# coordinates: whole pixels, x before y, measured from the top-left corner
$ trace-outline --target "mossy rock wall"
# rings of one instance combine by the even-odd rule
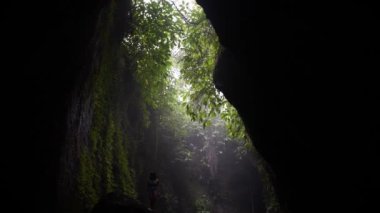
[[[131,126],[135,127],[141,126],[139,122],[140,115],[138,111],[129,112],[128,108],[139,109],[135,106],[140,104],[140,97],[137,85],[132,76],[133,66],[128,61],[122,51],[121,44],[122,39],[128,28],[129,20],[128,13],[132,3],[128,0],[116,1],[107,2],[102,9],[98,17],[96,31],[88,51],[88,64],[84,67],[83,74],[73,94],[67,121],[68,128],[66,141],[62,152],[60,182],[59,180],[60,212],[88,212],[102,196],[110,192],[117,191],[134,198],[136,197],[135,182],[135,174],[130,162],[134,151],[134,131]],[[128,113],[132,113],[138,117],[132,121]]]

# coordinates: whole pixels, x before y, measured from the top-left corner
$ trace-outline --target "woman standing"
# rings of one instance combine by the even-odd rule
[[[155,204],[158,197],[158,191],[159,179],[157,177],[156,173],[152,172],[151,172],[149,176],[148,185],[148,192],[150,203],[150,208],[148,208],[151,212],[154,208]]]

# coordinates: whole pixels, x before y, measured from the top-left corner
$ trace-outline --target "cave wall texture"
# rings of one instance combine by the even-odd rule
[[[131,159],[136,157],[136,132],[141,134],[143,111],[139,109],[142,101],[138,84],[133,76],[134,69],[133,60],[127,56],[125,48],[121,43],[125,33],[130,27],[130,19],[129,12],[131,8],[131,1],[127,0],[120,1],[110,1],[103,5],[97,17],[95,30],[87,50],[88,60],[79,72],[81,76],[73,88],[69,102],[69,107],[66,115],[67,125],[64,141],[61,146],[60,153],[58,184],[58,208],[61,213],[89,212],[99,200],[109,193],[114,192],[127,195],[131,198],[137,198],[134,164]]]
[[[255,0],[226,1],[222,0],[196,0],[204,8],[215,29],[225,50],[220,57],[214,76],[215,84],[238,110],[243,119],[256,147],[273,169],[280,201],[284,211],[295,212],[354,212],[379,211],[378,203],[380,186],[379,165],[379,82],[375,76],[379,69],[379,16],[378,9],[380,4],[367,1],[320,1],[316,2],[292,0],[271,0],[267,1]]]
[[[1,192],[0,211],[25,212],[77,212],[84,204],[78,204],[77,194],[84,193],[89,197],[83,197],[87,202],[110,190],[109,183],[120,185],[132,192],[131,186],[121,183],[116,176],[107,171],[101,172],[109,176],[98,178],[105,189],[98,189],[96,196],[90,192],[92,182],[88,182],[85,175],[78,175],[92,170],[91,157],[84,155],[84,150],[93,147],[94,138],[105,142],[97,146],[114,146],[119,153],[107,153],[106,157],[99,155],[99,166],[106,170],[125,175],[129,173],[116,168],[110,169],[110,159],[124,161],[119,164],[126,163],[124,158],[128,156],[121,149],[125,144],[126,136],[118,133],[124,130],[123,116],[119,116],[120,107],[126,106],[126,96],[123,92],[127,90],[132,93],[131,73],[121,72],[120,51],[120,42],[127,28],[129,0],[107,1],[73,1],[69,0],[49,1],[42,0],[37,2],[25,1],[14,1],[4,2],[1,7],[1,50],[3,105],[2,103],[4,128],[2,136],[0,188]],[[84,179],[78,190],[72,187],[80,182],[80,178]],[[130,93],[127,97],[134,97]],[[106,177],[112,181],[105,181]]]
[[[297,0],[269,1],[235,0],[198,0],[211,20],[225,49],[219,61],[215,75],[215,83],[239,111],[257,148],[273,168],[280,200],[284,209],[293,212],[355,212],[379,211],[379,141],[379,84],[375,75],[379,68],[378,4],[367,1],[324,1],[312,2]],[[88,76],[89,69],[82,69],[90,64],[89,51],[94,47],[90,40],[95,35],[98,17],[108,1],[96,0],[83,0],[31,1],[2,1],[0,17],[1,28],[2,122],[2,144],[0,156],[1,172],[0,178],[1,202],[0,211],[11,208],[14,212],[54,212],[57,205],[59,162],[61,149],[66,137],[68,112],[76,86]]]

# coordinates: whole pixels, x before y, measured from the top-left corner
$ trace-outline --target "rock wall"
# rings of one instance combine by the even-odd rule
[[[256,147],[272,167],[276,179],[278,194],[284,211],[295,212],[322,212],[326,211],[349,212],[364,212],[370,209],[379,209],[375,201],[379,199],[378,192],[380,188],[378,167],[379,157],[379,85],[376,79],[376,72],[379,68],[379,33],[378,29],[379,15],[374,8],[378,8],[378,3],[347,1],[343,3],[327,1],[318,2],[241,0],[235,1],[205,0],[197,0],[211,21],[225,49],[218,62],[214,80],[217,86],[238,110],[243,119]]]
[[[377,205],[380,177],[378,173],[379,151],[379,85],[375,76],[379,68],[379,62],[378,3],[347,1],[342,3],[328,1],[310,2],[302,1],[198,0],[211,20],[225,49],[215,74],[215,83],[238,109],[252,137],[257,148],[273,168],[279,196],[284,209],[293,212],[353,212],[380,211]],[[1,209],[17,212],[54,212],[58,204],[58,197],[61,151],[67,139],[67,120],[77,89],[92,73],[90,66],[96,52],[93,40],[101,12],[111,1],[90,0],[26,1],[3,1],[1,8],[1,35],[2,105],[2,142],[0,161],[2,175],[0,175]]]
[[[111,1],[100,10],[96,26],[95,34],[91,39],[88,64],[83,67],[82,73],[86,74],[78,81],[70,101],[67,117],[67,131],[61,152],[59,182],[59,212],[88,212],[100,198],[111,192],[118,191],[133,198],[137,197],[135,186],[135,178],[133,168],[130,164],[134,152],[133,145],[134,141],[131,126],[138,127],[139,123],[135,120],[130,120],[128,111],[132,107],[136,108],[141,101],[137,84],[134,79],[132,74],[135,70],[132,61],[125,53],[125,49],[121,44],[124,34],[128,27],[130,19],[128,15],[131,8],[131,1]],[[143,112],[137,110],[131,113],[137,116]]]
[[[17,212],[62,212],[62,200],[67,194],[74,196],[70,183],[77,181],[61,177],[68,172],[78,171],[87,158],[74,150],[83,150],[89,140],[82,133],[88,130],[92,133],[92,139],[119,136],[119,139],[107,141],[125,142],[125,137],[120,135],[120,118],[110,119],[109,107],[121,107],[124,103],[118,102],[124,94],[116,92],[112,86],[119,85],[125,78],[117,76],[118,72],[109,72],[115,70],[120,71],[119,50],[121,40],[127,27],[129,1],[65,1],[44,1],[32,2],[28,1],[6,2],[1,7],[1,24],[3,28],[1,35],[3,57],[1,59],[3,74],[3,83],[1,88],[4,93],[4,115],[3,120],[6,125],[2,135],[4,143],[1,152],[1,167],[2,173],[0,182],[1,190],[0,208]],[[112,106],[104,106],[109,94]],[[66,152],[70,146],[75,147],[70,154]],[[96,133],[103,127],[101,136],[97,137]],[[107,189],[107,181],[103,185]],[[106,128],[103,122],[108,122]],[[76,212],[72,208],[69,212]],[[112,178],[108,176],[101,179]],[[86,167],[88,171],[92,167]]]

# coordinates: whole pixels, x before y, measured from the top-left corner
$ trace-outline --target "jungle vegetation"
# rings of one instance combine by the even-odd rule
[[[62,182],[74,185],[74,189],[66,190],[67,186],[63,186],[72,206],[66,212],[77,212],[77,204],[88,212],[103,195],[114,191],[118,191],[143,203],[147,203],[146,180],[150,171],[156,171],[162,182],[159,208],[164,212],[213,212],[223,209],[228,212],[250,212],[259,205],[257,200],[264,200],[267,212],[277,212],[278,207],[271,181],[264,163],[254,149],[238,113],[215,87],[212,78],[214,67],[223,48],[219,43],[217,35],[200,7],[194,4],[169,0],[133,0],[128,29],[122,41],[121,46],[117,46],[110,35],[113,30],[115,7],[114,0],[99,19],[97,43],[103,48],[99,48],[96,70],[84,87],[88,90],[79,96],[78,101],[86,105],[74,105],[73,120],[80,113],[79,121],[91,120],[88,128],[79,122],[69,138],[80,145],[67,147],[66,159],[78,158],[78,166],[66,160],[67,167],[74,168],[63,172]],[[70,194],[78,194],[78,199]],[[74,181],[70,176],[76,176]]]
[[[196,154],[188,148],[189,144],[182,144],[190,134],[202,135],[204,143],[200,150],[208,148],[216,150],[218,149],[216,144],[220,143],[224,146],[227,141],[235,141],[234,151],[238,154],[238,158],[256,153],[246,132],[243,123],[234,107],[226,100],[222,93],[215,88],[212,77],[216,62],[223,47],[219,43],[218,38],[211,24],[200,7],[185,2],[179,3],[169,0],[153,0],[149,1],[135,0],[132,14],[133,26],[130,33],[125,38],[123,44],[125,51],[129,58],[135,59],[135,77],[143,90],[143,95],[145,107],[145,114],[154,113],[159,114],[158,124],[161,132],[169,131],[177,141],[176,152],[180,154],[172,157],[187,162]],[[269,176],[261,159],[257,157],[260,162],[257,166],[260,171],[262,179],[266,184],[265,197],[268,209],[278,211],[278,205],[274,195],[274,191],[271,187]],[[203,199],[194,199],[199,211],[210,205],[210,196]],[[213,166],[206,159],[211,160],[210,153],[204,155],[202,160],[209,168]],[[199,123],[203,128],[199,128]],[[216,137],[221,137],[217,141]]]
[[[229,136],[238,139],[248,141],[244,126],[237,112],[214,86],[212,75],[217,59],[222,47],[219,45],[218,38],[202,9],[198,6],[189,7],[189,3],[176,4],[172,1],[152,1],[134,0],[133,25],[132,33],[127,35],[123,43],[126,51],[130,57],[136,59],[135,63],[137,67],[135,76],[144,90],[144,99],[147,104],[155,109],[160,108],[169,108],[173,111],[180,111],[184,108],[188,116],[194,121],[198,121],[205,127],[210,126],[213,119],[218,118],[222,119],[226,125]]]

